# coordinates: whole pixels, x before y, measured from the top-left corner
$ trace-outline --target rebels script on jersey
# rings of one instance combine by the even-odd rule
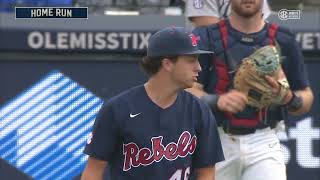
[[[136,167],[142,165],[146,166],[151,164],[154,162],[159,162],[164,158],[170,161],[177,159],[179,157],[184,157],[188,155],[188,154],[192,155],[196,148],[197,140],[196,136],[191,137],[190,132],[186,131],[181,134],[177,143],[171,142],[165,148],[162,143],[163,137],[161,136],[151,138],[152,149],[147,148],[143,148],[139,150],[138,144],[132,143],[124,144],[123,149],[124,154],[125,158],[123,169],[125,171],[131,169],[131,166]]]
[[[111,99],[105,103],[99,113],[95,122],[92,139],[85,149],[85,153],[98,159],[108,161],[109,170],[111,179],[124,180],[130,179],[131,180],[153,180],[157,179],[161,180],[172,179],[180,180],[185,179],[193,179],[194,175],[194,169],[212,165],[224,159],[215,120],[209,108],[198,99],[185,91],[181,91],[178,95],[176,100],[170,107],[163,109],[156,105],[148,96],[143,85],[131,89]]]

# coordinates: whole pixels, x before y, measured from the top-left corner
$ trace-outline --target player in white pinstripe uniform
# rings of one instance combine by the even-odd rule
[[[191,22],[193,26],[200,26],[209,25],[217,22],[221,18],[226,18],[230,13],[230,0],[184,0],[185,2],[185,14],[189,22],[188,22],[187,26],[191,26],[190,22]],[[264,19],[268,18],[271,13],[267,0],[264,0],[263,8],[262,10]]]

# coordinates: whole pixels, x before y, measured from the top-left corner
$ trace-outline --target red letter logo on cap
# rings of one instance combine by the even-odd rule
[[[197,46],[197,41],[201,39],[200,38],[198,35],[197,37],[193,34],[188,35],[190,36],[192,44],[192,46]]]

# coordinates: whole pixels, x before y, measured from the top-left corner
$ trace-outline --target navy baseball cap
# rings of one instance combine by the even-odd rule
[[[147,56],[151,57],[172,56],[184,55],[203,54],[214,53],[210,51],[208,51],[200,50],[198,46],[198,40],[200,40],[200,37],[197,37],[188,30],[186,28],[180,27],[169,27],[158,31],[150,37],[148,41]]]

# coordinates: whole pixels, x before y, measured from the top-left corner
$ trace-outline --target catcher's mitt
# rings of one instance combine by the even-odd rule
[[[243,59],[242,62],[236,72],[234,79],[234,88],[248,95],[248,104],[253,107],[262,108],[266,107],[272,104],[281,104],[289,89],[289,83],[285,77],[279,80],[279,73],[281,69],[280,58],[278,52],[274,46],[265,46],[258,49],[253,54],[248,57]],[[265,78],[265,75],[268,75],[276,79],[280,85],[280,92],[275,95],[272,91],[272,87]]]

